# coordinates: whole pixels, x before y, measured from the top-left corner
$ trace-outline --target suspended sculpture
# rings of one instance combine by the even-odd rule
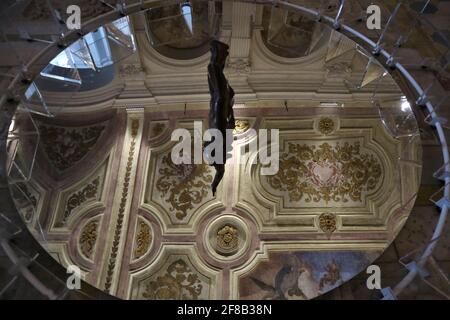
[[[217,187],[224,175],[225,171],[225,163],[227,159],[232,156],[228,153],[231,149],[232,139],[227,139],[227,129],[231,130],[235,128],[235,122],[233,110],[234,98],[234,91],[230,86],[223,72],[228,55],[229,45],[216,40],[211,41],[211,60],[208,66],[208,81],[210,94],[211,98],[210,102],[209,121],[209,129],[217,129],[221,133],[223,144],[223,152],[221,156],[216,157],[214,149],[211,151],[207,151],[207,146],[215,141],[214,136],[211,141],[204,144],[205,158],[215,160],[209,162],[216,170],[215,176],[211,186],[213,195],[215,195]]]

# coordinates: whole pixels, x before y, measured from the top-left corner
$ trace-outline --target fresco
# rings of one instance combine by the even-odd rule
[[[279,300],[292,299],[301,300],[312,299],[337,287],[356,275],[367,267],[375,257],[379,256],[379,252],[351,251],[332,251],[300,252],[296,252],[278,252],[269,254],[269,260],[259,263],[255,269],[249,274],[241,279],[239,285],[239,292],[240,298],[245,300],[250,299]]]

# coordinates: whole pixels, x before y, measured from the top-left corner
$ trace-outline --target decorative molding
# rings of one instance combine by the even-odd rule
[[[136,142],[138,131],[140,124],[139,119],[131,118],[131,139],[128,151],[128,156],[125,167],[125,174],[123,179],[121,196],[119,206],[117,219],[114,231],[114,235],[110,255],[108,261],[104,290],[109,293],[111,287],[116,264],[116,260],[117,258],[124,220],[125,212],[129,191],[131,173],[135,154]]]

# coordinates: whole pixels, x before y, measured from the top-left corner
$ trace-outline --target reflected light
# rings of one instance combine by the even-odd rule
[[[9,131],[10,135],[16,128],[15,121],[15,119],[12,119],[11,123],[9,127]]]
[[[408,101],[405,96],[402,96],[401,99],[401,110],[404,112],[411,111],[411,107],[409,102]]]
[[[181,4],[181,8],[184,19],[191,34],[193,33],[193,24],[192,13],[192,9],[191,5],[189,1],[185,2],[186,3]]]

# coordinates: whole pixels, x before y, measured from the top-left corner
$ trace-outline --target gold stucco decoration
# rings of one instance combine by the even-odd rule
[[[329,235],[335,231],[336,229],[336,217],[334,214],[330,213],[322,213],[319,217],[319,226],[322,231]]]
[[[278,191],[287,193],[290,201],[296,202],[301,201],[308,203],[323,201],[327,203],[331,201],[345,203],[350,201],[361,202],[363,193],[374,190],[381,179],[382,173],[382,167],[378,159],[374,155],[361,152],[359,142],[350,143],[346,142],[342,144],[338,143],[334,146],[324,142],[319,146],[293,143],[289,143],[287,152],[282,153],[280,157],[280,167],[278,173],[267,178],[271,187]]]
[[[326,118],[321,118],[319,121],[318,127],[320,132],[325,135],[327,135],[333,132],[335,128],[335,124],[333,120],[331,118],[325,117]]]
[[[152,300],[197,300],[201,294],[203,287],[203,285],[197,274],[194,273],[184,260],[178,259],[169,265],[166,272],[162,275],[151,281],[147,284],[145,290],[142,295],[144,298]]]
[[[62,221],[61,220],[61,225],[65,225],[73,210],[80,206],[84,203],[88,201],[93,199],[97,199],[99,190],[98,189],[100,182],[100,178],[99,176],[86,185],[80,190],[70,195],[67,200]]]
[[[152,240],[152,236],[150,226],[146,223],[142,221],[140,221],[138,225],[135,242],[134,257],[136,260],[146,254],[150,247],[151,242]]]
[[[183,164],[177,165],[172,162],[170,155],[165,155],[162,160],[159,171],[160,176],[156,183],[156,189],[161,193],[162,197],[166,203],[170,204],[170,210],[174,212],[177,219],[181,220],[187,216],[189,210],[194,209],[194,205],[200,204],[209,193],[210,185],[213,179],[210,173],[208,165],[204,164]]]
[[[230,251],[235,250],[238,246],[239,242],[239,238],[238,231],[237,229],[230,225],[226,225],[224,226],[218,230],[217,235],[217,246],[221,249],[226,251]]]
[[[80,247],[80,249],[82,253],[86,258],[91,259],[93,254],[94,248],[97,240],[98,232],[98,222],[97,220],[93,220],[86,224],[83,229],[81,233],[79,241]]]
[[[127,202],[130,180],[133,161],[135,153],[136,143],[136,138],[138,133],[139,125],[139,119],[131,119],[131,138],[127,161],[126,164],[125,175],[122,186],[122,195],[120,200],[118,216],[114,234],[113,246],[112,246],[107,269],[107,274],[105,284],[105,290],[108,291],[111,287],[119,246],[122,230],[124,219],[126,202]]]

